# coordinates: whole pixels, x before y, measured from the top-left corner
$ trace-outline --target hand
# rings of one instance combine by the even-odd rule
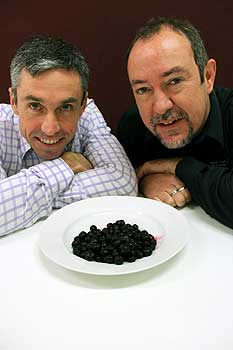
[[[78,153],[67,151],[68,152],[64,152],[60,157],[64,160],[74,173],[75,174],[88,170],[93,169],[93,165],[80,153]]]
[[[149,174],[142,179],[140,183],[139,190],[143,193],[145,197],[158,200],[163,202],[174,207],[182,207],[186,204],[191,201],[191,196],[188,190],[185,186],[175,175],[169,174]],[[183,189],[179,192],[172,194],[175,189]]]
[[[180,161],[183,158],[171,158],[169,159],[162,159],[154,160],[146,162],[141,166],[135,170],[138,180],[142,178],[146,175],[154,173],[167,173],[176,175],[175,174],[175,170],[177,165]]]

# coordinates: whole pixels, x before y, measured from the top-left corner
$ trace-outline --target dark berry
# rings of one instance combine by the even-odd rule
[[[90,251],[86,251],[85,255],[84,256],[85,259],[89,261],[93,261],[94,259],[94,253]]]
[[[121,265],[125,262],[133,263],[136,259],[140,259],[146,256],[150,256],[155,248],[157,243],[154,237],[145,230],[140,230],[137,224],[132,224],[127,223],[123,220],[118,220],[114,223],[108,223],[102,230],[98,229],[96,225],[91,225],[88,232],[83,231],[73,239],[71,246],[74,254],[89,261],[104,262],[104,263]]]
[[[143,250],[143,254],[146,258],[146,256],[150,256],[152,254],[152,250],[150,248],[146,248]]]
[[[120,265],[124,263],[124,261],[123,257],[120,256],[118,255],[114,257],[114,263],[118,265]]]
[[[108,255],[103,258],[103,262],[110,264],[114,263],[113,262],[113,257],[110,255]]]
[[[136,259],[136,258],[133,254],[133,256],[128,257],[127,256],[126,261],[130,263],[135,261]]]

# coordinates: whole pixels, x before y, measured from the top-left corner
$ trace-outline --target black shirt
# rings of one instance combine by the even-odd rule
[[[201,132],[187,145],[178,149],[169,149],[162,145],[158,139],[149,131],[143,123],[135,104],[125,113],[120,121],[117,133],[117,137],[125,149],[132,163],[135,168],[150,160],[164,158],[183,157],[183,160],[178,163],[176,170],[176,176],[183,181],[190,192],[193,200],[198,204],[210,215],[227,226],[233,228],[233,89],[215,88],[210,95],[210,112],[206,122]]]

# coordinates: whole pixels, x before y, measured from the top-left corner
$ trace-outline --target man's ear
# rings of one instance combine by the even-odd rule
[[[209,94],[212,92],[214,84],[216,73],[216,61],[213,59],[209,59],[205,67],[204,72],[204,79],[206,86],[208,94]]]
[[[15,99],[14,94],[11,87],[8,89],[9,95],[10,103],[13,110],[16,115],[17,113],[17,108]]]

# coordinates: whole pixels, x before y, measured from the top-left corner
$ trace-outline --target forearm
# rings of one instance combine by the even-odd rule
[[[53,201],[58,192],[62,192],[68,188],[74,176],[72,172],[68,167],[61,159],[45,162],[27,169],[23,169],[17,174],[1,180],[0,185],[0,235],[4,235],[17,230],[31,225],[41,218],[47,216],[51,213],[53,205]]]
[[[191,157],[185,157],[178,165],[176,169],[176,175],[185,183],[191,194],[193,200],[198,204],[211,216],[222,223],[232,228],[233,228],[233,174],[232,169],[225,167],[210,165],[201,162]]]
[[[161,173],[168,174],[175,174],[176,167],[179,162],[182,158],[170,158],[168,159],[157,159],[145,162],[145,163],[136,169],[136,171],[138,179],[140,179],[147,175],[152,174],[157,174]]]
[[[131,165],[123,161],[122,164],[112,163],[83,172],[75,175],[73,180],[71,184],[67,190],[58,194],[54,200],[53,205],[56,208],[60,208],[75,201],[77,201],[88,198],[101,196],[120,195],[127,195],[136,196],[138,192],[137,191],[137,182],[135,173]]]
[[[118,140],[111,134],[107,137],[103,138],[102,142],[90,153],[90,149],[87,150],[88,158],[94,166],[93,174],[97,177],[97,184],[103,182],[104,186],[100,191],[96,188],[98,195],[137,195],[138,191],[137,180],[135,172],[132,165],[129,160],[123,148],[120,144]]]

